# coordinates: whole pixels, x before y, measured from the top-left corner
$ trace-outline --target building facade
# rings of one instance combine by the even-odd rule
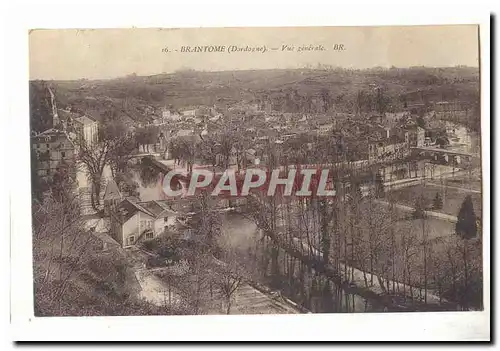
[[[407,132],[391,135],[385,138],[380,139],[370,142],[368,146],[368,158],[369,162],[380,162],[393,161],[398,159],[402,159],[406,157],[410,154],[410,134],[411,133]]]
[[[72,168],[75,164],[76,158],[76,150],[75,146],[69,137],[65,132],[55,129],[50,129],[32,137],[32,148],[37,158],[37,167],[36,171],[39,177],[45,180],[47,180],[54,175],[59,165],[64,163]]]
[[[74,119],[73,125],[78,137],[83,139],[88,145],[92,145],[98,142],[98,122],[86,116],[82,116]]]
[[[110,236],[120,244],[123,248],[130,247],[144,240],[149,240],[154,238],[161,234],[168,228],[175,228],[177,221],[177,213],[173,211],[159,201],[139,202],[132,198],[126,198],[116,206],[109,211],[110,219]]]

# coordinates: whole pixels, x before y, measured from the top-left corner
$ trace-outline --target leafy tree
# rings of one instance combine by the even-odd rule
[[[433,200],[433,208],[436,209],[442,209],[443,205],[443,201],[441,196],[439,192],[436,192],[436,194]]]
[[[456,225],[456,234],[465,239],[469,239],[475,237],[477,234],[477,229],[476,216],[474,210],[471,196],[467,195],[462,204],[458,214],[458,219]]]

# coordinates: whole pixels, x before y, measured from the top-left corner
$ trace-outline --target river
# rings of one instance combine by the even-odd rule
[[[223,214],[222,237],[225,245],[244,251],[256,248],[257,243],[260,238],[260,234],[256,225],[252,220],[240,214],[234,213]],[[479,139],[476,133],[469,132],[465,127],[450,122],[446,122],[446,127],[450,137],[450,143],[449,148],[466,152],[473,153],[478,152]],[[142,176],[138,170],[132,170],[133,178],[139,186],[138,190],[141,201],[158,200],[162,198],[162,192],[159,182],[146,182],[142,181]],[[364,299],[356,295],[347,295],[347,300],[344,293],[341,299],[343,306],[341,310],[347,305],[349,306],[349,312],[357,312],[374,311],[375,309]],[[437,177],[441,174],[452,172],[453,168],[447,165],[438,165],[430,168],[428,162],[418,162],[415,176],[422,176],[424,172],[427,177]],[[315,312],[329,312],[322,302],[323,298],[320,293],[315,293],[312,289],[313,284],[309,284],[309,294],[308,308]],[[391,177],[392,168],[388,167],[385,171],[385,182],[396,180]],[[451,231],[451,224],[445,222],[446,228],[435,229],[438,234]],[[291,299],[298,303],[304,303],[296,296],[287,296]],[[313,275],[308,278],[310,282],[314,280],[321,280]],[[455,172],[459,169],[455,167]]]

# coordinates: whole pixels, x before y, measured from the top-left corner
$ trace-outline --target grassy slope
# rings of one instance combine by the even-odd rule
[[[50,243],[35,243],[34,271],[35,311],[35,316],[94,316],[119,315],[170,314],[164,309],[160,309],[141,301],[137,297],[140,288],[131,267],[125,257],[122,249],[118,249],[102,252],[97,241],[93,241],[86,247],[84,254],[80,256],[82,243],[76,242],[72,250],[65,250],[62,256],[58,253],[59,243],[55,241]],[[49,260],[47,255],[52,249],[55,257],[50,266],[50,273],[47,280],[43,282]],[[60,294],[61,280],[67,282],[62,294]]]
[[[450,215],[457,216],[462,203],[467,195],[471,195],[475,211],[478,216],[481,214],[481,194],[477,193],[471,193],[453,188],[441,188],[440,186],[426,185],[425,187],[421,185],[415,185],[417,186],[408,187],[392,191],[391,194],[393,194],[399,203],[410,206],[415,206],[415,199],[422,194],[425,198],[429,207],[431,207],[433,199],[438,191],[444,200],[443,208],[439,210],[435,210],[433,211],[445,213]]]

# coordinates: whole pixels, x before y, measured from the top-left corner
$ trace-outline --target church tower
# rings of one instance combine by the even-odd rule
[[[52,126],[53,128],[57,128],[60,122],[58,114],[57,109],[55,98],[55,96],[51,88],[50,87],[48,88],[51,98],[52,116],[53,117]]]

